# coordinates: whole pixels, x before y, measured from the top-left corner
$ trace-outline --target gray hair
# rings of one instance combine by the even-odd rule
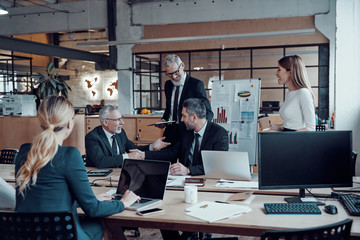
[[[178,55],[172,54],[168,55],[167,55],[164,60],[164,65],[165,67],[169,67],[173,62],[175,62],[180,66],[182,62],[181,58]]]
[[[107,105],[100,109],[99,113],[100,122],[102,125],[103,119],[109,118],[108,117],[110,111],[118,110],[118,107],[113,105]]]
[[[198,117],[202,119],[206,118],[206,108],[204,104],[201,99],[195,98],[189,98],[183,102],[183,107],[185,107],[188,114],[196,114],[197,116]]]

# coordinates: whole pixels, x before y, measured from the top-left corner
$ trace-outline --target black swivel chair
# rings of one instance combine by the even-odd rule
[[[356,176],[356,166],[357,152],[353,151],[352,154],[351,165],[352,163],[352,176]]]
[[[14,164],[14,160],[16,155],[18,151],[17,149],[2,149],[1,152],[0,159],[0,163],[3,164]]]
[[[294,239],[298,240],[302,239],[311,240],[349,240],[350,236],[351,228],[353,220],[351,219],[345,219],[343,221],[328,225],[317,227],[302,229],[278,230],[269,230],[264,232],[261,236],[261,240],[276,240],[281,239],[286,240],[290,240]]]
[[[76,228],[75,221],[71,212],[60,212],[38,213],[5,212],[1,210],[0,215],[0,227],[1,239],[6,240],[35,239],[59,239],[76,240],[77,238]]]

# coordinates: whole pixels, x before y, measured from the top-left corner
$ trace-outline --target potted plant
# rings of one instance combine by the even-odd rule
[[[71,89],[66,83],[59,75],[59,71],[55,68],[53,63],[51,62],[47,65],[46,70],[46,75],[41,74],[35,75],[32,77],[37,78],[37,80],[36,84],[39,84],[37,88],[35,89],[35,93],[39,99],[42,99],[50,95],[62,95],[66,97],[68,97],[68,90],[72,91],[71,90]]]

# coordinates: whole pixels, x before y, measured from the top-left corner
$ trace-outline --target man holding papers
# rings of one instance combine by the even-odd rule
[[[174,175],[203,175],[204,171],[202,159],[200,152],[202,150],[211,150],[228,151],[229,147],[229,141],[227,132],[223,127],[206,120],[206,107],[200,99],[194,98],[186,99],[183,104],[181,120],[184,124],[187,130],[178,142],[174,145],[159,151],[145,151],[145,158],[147,159],[168,160],[174,162],[170,169],[170,173]],[[180,162],[175,163],[176,158],[178,158]]]
[[[162,128],[166,127],[164,134],[166,142],[170,142],[173,144],[180,139],[181,134],[185,131],[185,126],[180,122],[181,117],[182,103],[189,98],[198,98],[206,105],[206,119],[211,121],[213,117],[213,113],[208,99],[206,95],[204,84],[201,80],[191,77],[184,71],[185,65],[178,55],[170,54],[164,60],[165,73],[170,79],[165,82],[165,88],[164,86],[166,101],[166,108],[162,118],[164,122],[174,121],[174,124],[164,124],[156,125],[156,127]]]

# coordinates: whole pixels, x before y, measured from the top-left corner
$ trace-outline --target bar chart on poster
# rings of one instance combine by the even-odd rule
[[[257,120],[258,118],[260,102],[260,93],[261,79],[242,79],[240,80],[231,80],[213,81],[212,90],[211,104],[214,115],[213,122],[219,124],[227,130],[229,135],[229,151],[239,151],[248,152],[250,165],[256,165],[256,156],[258,124]]]

